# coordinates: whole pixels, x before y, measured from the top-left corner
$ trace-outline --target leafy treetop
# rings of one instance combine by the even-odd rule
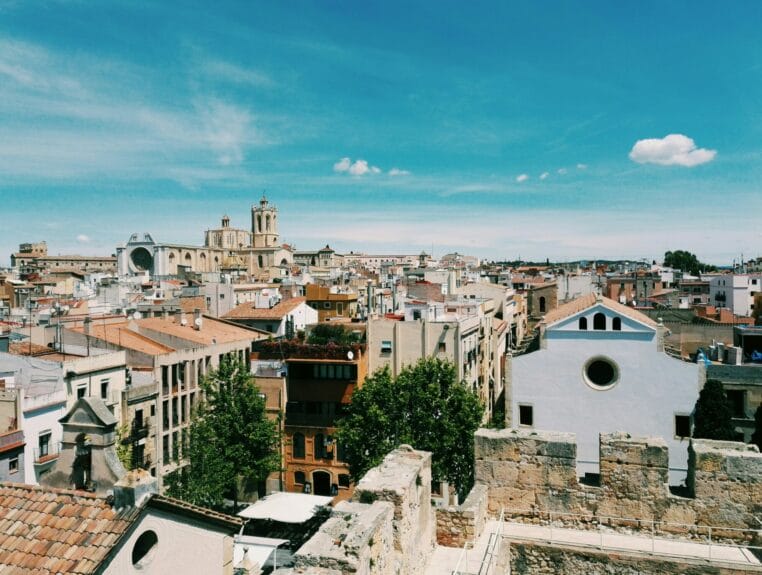
[[[719,380],[708,379],[699,395],[694,412],[694,428],[693,437],[698,438],[720,440],[734,440],[736,436],[732,422],[732,408],[730,402],[727,398],[722,384]]]

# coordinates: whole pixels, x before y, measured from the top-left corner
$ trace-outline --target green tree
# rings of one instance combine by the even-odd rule
[[[339,345],[346,345],[356,343],[359,341],[358,335],[349,330],[345,329],[341,324],[319,323],[312,328],[306,342],[310,344],[323,345],[331,343]]]
[[[732,406],[725,393],[722,383],[718,380],[708,379],[701,391],[695,407],[694,416],[694,428],[693,437],[718,440],[735,440],[735,432],[732,423]]]
[[[473,483],[473,435],[482,420],[483,408],[477,396],[456,379],[455,367],[450,363],[430,357],[404,369],[393,379],[387,366],[368,377],[362,387],[354,392],[346,415],[340,420],[337,437],[344,449],[352,478],[356,481],[372,467],[379,464],[385,455],[401,444],[409,444],[418,449],[433,452],[432,475],[435,480],[445,480],[454,485],[462,498],[467,494]]]
[[[184,457],[188,464],[168,479],[168,494],[194,504],[222,510],[225,497],[232,498],[236,511],[242,485],[252,485],[265,480],[269,473],[278,469],[280,465],[279,445],[280,439],[277,423],[266,418],[265,403],[245,365],[237,361],[223,360],[217,370],[209,373],[199,382],[206,398],[192,415],[188,445]]]
[[[762,403],[760,403],[755,412],[755,431],[751,438],[751,443],[755,444],[762,452]]]
[[[697,275],[703,272],[712,271],[716,271],[717,267],[700,262],[696,255],[684,250],[677,250],[675,251],[666,251],[664,258],[664,265],[668,267],[674,268],[693,275]]]

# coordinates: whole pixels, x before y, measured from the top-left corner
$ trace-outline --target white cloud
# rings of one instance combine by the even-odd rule
[[[381,169],[375,166],[370,165],[366,160],[358,159],[354,162],[348,157],[344,157],[334,164],[333,169],[335,172],[342,173],[348,173],[354,176],[363,176],[369,174],[381,174]]]
[[[716,155],[716,150],[697,148],[693,139],[681,134],[670,134],[663,138],[657,138],[638,140],[634,145],[629,155],[630,159],[640,164],[651,163],[661,165],[676,165],[686,167],[692,167],[712,161]]]
[[[529,176],[526,174],[522,174],[516,177],[516,182],[521,183],[529,179]]]
[[[333,165],[333,170],[340,173],[348,171],[351,165],[351,159],[348,157],[344,157]]]
[[[544,180],[549,176],[549,172],[543,172],[539,177],[540,180]]]
[[[588,168],[588,164],[578,163],[576,167],[580,170],[585,170]]]
[[[388,172],[390,176],[401,176],[410,175],[411,172],[407,170],[399,169],[395,167],[396,168],[393,168]]]
[[[563,175],[567,173],[567,169],[565,168],[561,168],[557,170],[557,172],[558,174]]]
[[[87,243],[91,241],[90,237],[84,234],[81,234],[77,235],[76,240],[81,243]]]

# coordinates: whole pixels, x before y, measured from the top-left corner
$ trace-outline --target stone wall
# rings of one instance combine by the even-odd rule
[[[475,467],[476,483],[488,487],[488,512],[495,517],[503,508],[506,516],[515,520],[542,522],[550,520],[580,527],[596,528],[600,524],[706,538],[708,531],[706,526],[732,528],[740,531],[714,530],[715,537],[752,541],[759,526],[753,516],[762,513],[762,456],[753,445],[694,439],[689,457],[689,490],[683,496],[673,495],[668,486],[668,449],[663,440],[656,438],[634,438],[622,433],[602,434],[600,440],[600,484],[596,485],[580,483],[576,470],[576,446],[573,434],[523,430],[495,430],[479,429],[475,436]]]
[[[511,574],[516,575],[577,575],[583,573],[587,575],[668,575],[679,573],[686,575],[746,575],[759,572],[758,568],[753,565],[736,567],[721,567],[714,564],[709,566],[702,560],[680,559],[669,560],[639,555],[629,555],[619,552],[614,554],[593,550],[582,551],[564,547],[512,542],[510,546]]]
[[[296,573],[314,575],[414,575],[422,573],[434,549],[436,520],[431,502],[431,453],[416,451],[407,445],[401,447],[387,455],[382,464],[370,470],[356,486],[353,501],[340,503],[317,533],[296,552],[294,569],[280,569],[275,573],[282,575]]]
[[[440,508],[436,510],[437,530],[437,544],[452,547],[462,547],[467,542],[474,542],[482,533],[487,521],[487,486],[476,484],[466,499],[461,505]]]

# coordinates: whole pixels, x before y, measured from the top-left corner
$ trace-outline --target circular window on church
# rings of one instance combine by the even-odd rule
[[[595,389],[602,390],[609,389],[615,385],[619,378],[619,371],[617,366],[611,359],[599,356],[590,359],[586,364],[583,372],[586,383]]]

